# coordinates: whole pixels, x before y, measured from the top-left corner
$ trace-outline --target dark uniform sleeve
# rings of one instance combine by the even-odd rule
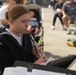
[[[26,57],[27,62],[31,62],[34,63],[35,61],[35,59],[38,59],[33,55],[32,51],[33,53],[33,46],[32,48],[31,38],[29,34],[25,34],[24,36],[24,40],[25,44],[24,45],[26,49],[26,53],[27,51],[26,55],[27,59]]]
[[[3,73],[4,68],[8,66],[9,64],[11,66],[9,53],[7,53],[7,49],[0,41],[0,69]]]

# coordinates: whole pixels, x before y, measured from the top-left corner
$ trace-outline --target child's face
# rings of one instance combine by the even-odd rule
[[[13,21],[10,20],[10,23],[12,28],[14,28],[14,32],[13,30],[14,34],[15,34],[19,36],[20,35],[26,33],[29,23],[30,16],[27,12],[27,14],[25,14],[21,16],[15,20],[11,20]]]
[[[34,11],[30,11],[30,16],[33,17],[34,17],[35,14]]]

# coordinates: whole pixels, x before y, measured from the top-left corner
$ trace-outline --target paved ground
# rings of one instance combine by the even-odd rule
[[[76,38],[76,36],[72,34],[73,35],[68,35],[67,36],[66,31],[61,30],[61,25],[59,20],[57,19],[55,30],[51,30],[52,21],[54,12],[53,11],[53,10],[48,8],[44,8],[43,11],[43,19],[44,33],[44,50],[48,53],[52,54],[53,55],[62,57],[65,56],[72,54],[76,54],[76,47],[73,47],[67,46],[67,39],[70,38]],[[72,29],[75,27],[71,26]]]

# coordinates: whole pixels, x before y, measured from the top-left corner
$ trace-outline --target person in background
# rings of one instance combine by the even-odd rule
[[[55,10],[55,6],[58,1],[56,0],[51,0],[50,4],[53,9],[54,10]]]
[[[61,22],[62,28],[60,29],[65,30],[65,29],[62,19],[62,15],[63,17],[62,12],[62,7],[64,3],[64,0],[60,0],[57,4],[56,2],[55,9],[55,13],[53,19],[53,23],[51,29],[54,30],[55,28],[56,19],[59,18],[60,22]]]
[[[3,4],[2,0],[0,0],[0,6],[4,5]]]
[[[0,32],[3,32],[1,31],[3,27],[3,31],[5,27],[6,28],[8,26],[9,22],[10,21],[6,19],[5,15],[6,11],[7,11],[12,7],[15,5],[16,5],[16,0],[7,0],[7,3],[0,8]]]
[[[2,34],[1,32],[0,39],[0,68],[2,72],[4,68],[7,67],[11,66],[13,65],[15,61],[21,61],[30,62],[35,64],[39,64],[43,62],[47,61],[47,59],[43,52],[42,51],[42,55],[39,59],[38,56],[39,58],[38,52],[33,46],[31,39],[30,34],[26,33],[29,31],[27,29],[29,24],[30,16],[29,12],[24,6],[18,5],[16,5],[11,8],[9,10],[6,14],[6,18],[9,20],[10,28],[6,28],[4,32]],[[40,50],[41,52],[41,49]]]
[[[24,5],[29,3],[29,0],[22,0],[23,4]]]
[[[71,30],[68,23],[69,19],[71,22],[71,20],[76,21],[76,2],[73,1],[75,0],[68,0],[68,1],[64,3],[62,10],[63,17],[62,18],[63,22],[67,29],[67,34],[71,34]],[[76,28],[75,26],[74,34],[76,35]],[[75,25],[76,25],[76,24],[75,23]]]
[[[40,32],[40,27],[39,27],[37,19],[35,18],[35,14],[36,15],[34,10],[32,9],[28,12],[30,12],[30,19],[28,29],[28,31],[29,29],[33,36],[34,35],[38,35]]]
[[[36,3],[36,0],[30,0],[31,3],[34,4]]]

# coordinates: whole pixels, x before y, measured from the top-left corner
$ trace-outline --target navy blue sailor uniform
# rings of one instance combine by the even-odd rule
[[[18,60],[19,61],[21,61],[32,62],[33,64],[35,57],[32,53],[33,48],[28,34],[24,34],[23,37],[23,41],[22,46],[20,45],[14,37],[8,34],[3,34],[1,35],[0,36],[0,70],[2,70],[6,67],[12,66],[14,63],[14,62]]]

